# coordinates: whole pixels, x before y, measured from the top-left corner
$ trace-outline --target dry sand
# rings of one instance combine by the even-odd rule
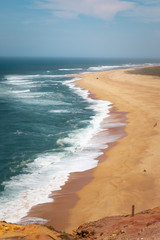
[[[127,112],[128,123],[125,128],[126,136],[118,141],[118,143],[104,152],[103,161],[100,161],[98,167],[93,170],[93,179],[91,172],[85,172],[77,178],[77,173],[72,175],[70,181],[66,184],[62,190],[63,194],[57,192],[57,203],[46,208],[47,205],[39,206],[43,213],[39,215],[43,218],[44,211],[48,218],[52,215],[53,221],[61,222],[64,227],[68,221],[68,224],[65,230],[71,232],[80,225],[89,221],[98,220],[82,226],[78,228],[78,231],[82,230],[95,231],[95,238],[100,239],[111,239],[110,236],[116,239],[122,239],[126,237],[133,240],[137,236],[146,239],[159,239],[159,222],[160,208],[150,211],[145,211],[133,217],[128,216],[111,218],[107,216],[130,214],[132,205],[134,204],[137,212],[160,205],[160,110],[160,67],[153,67],[151,68],[138,68],[135,70],[118,70],[84,75],[82,80],[79,81],[79,85],[84,88],[89,89],[91,93],[95,94],[98,98],[111,101],[120,110],[119,114],[113,106],[110,121],[117,119],[125,122],[125,117],[121,112]],[[0,224],[0,239],[47,239],[74,239],[74,236],[70,236],[35,225],[22,226],[9,224],[2,222]],[[121,135],[123,128],[110,129],[111,135],[118,131]],[[83,182],[88,184],[82,188]],[[80,189],[76,196],[74,192]],[[64,208],[67,213],[64,214]],[[69,210],[69,219],[67,217]],[[89,239],[93,239],[92,235]]]
[[[109,150],[105,151],[97,168],[83,173],[76,173],[72,174],[69,180],[62,190],[53,193],[55,201],[52,203],[37,205],[29,212],[29,217],[41,217],[49,220],[48,225],[52,225],[57,229],[69,232],[86,222],[93,221],[108,216],[130,214],[132,205],[134,204],[137,212],[160,205],[160,195],[159,191],[160,187],[160,119],[160,113],[159,109],[160,105],[160,67],[152,67],[150,68],[138,68],[130,70],[119,70],[81,75],[82,79],[78,83],[82,88],[89,89],[92,97],[94,96],[98,98],[112,102],[114,104],[108,121],[125,122],[125,115],[127,115],[128,123],[125,128],[126,136],[122,139],[118,141],[118,144],[110,144]],[[120,127],[108,129],[110,134],[118,134],[123,135],[124,126]]]
[[[74,173],[70,173],[69,179],[66,183],[61,190],[55,191],[49,196],[55,200],[53,202],[40,204],[35,206],[29,211],[28,215],[21,220],[21,224],[30,223],[30,219],[33,217],[40,218],[48,220],[47,225],[52,226],[57,230],[61,231],[65,231],[67,224],[68,220],[69,210],[74,207],[79,198],[76,193],[86,185],[93,179],[93,169],[82,172]],[[113,107],[110,110],[110,116],[105,119],[102,124],[103,131],[102,131],[96,136],[97,142],[100,136],[106,135],[114,137],[115,135],[121,137],[125,136],[124,129],[125,124],[126,120],[125,113],[117,112],[117,108]],[[105,156],[104,152],[109,150],[109,148],[114,146],[117,142],[111,142],[106,145],[106,149],[102,150],[103,154],[96,159],[100,162],[105,160]],[[93,97],[95,96],[90,96]]]
[[[111,102],[122,112],[127,112],[128,124],[125,128],[127,136],[119,140],[117,144],[105,153],[105,160],[99,163],[98,167],[94,169],[94,177],[92,181],[78,192],[79,199],[75,206],[69,211],[68,226],[64,229],[69,232],[83,223],[96,220],[106,216],[129,214],[131,211],[131,205],[135,205],[136,212],[155,207],[160,205],[160,76],[160,67],[153,67],[149,68],[138,68],[135,70],[117,70],[83,75],[83,79],[78,82],[81,87],[87,89],[94,94],[100,99],[106,100]]]

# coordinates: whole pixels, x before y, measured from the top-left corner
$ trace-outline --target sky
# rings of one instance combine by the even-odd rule
[[[100,57],[107,58],[111,57],[116,58],[160,58],[160,0],[0,0],[0,56],[41,57]]]

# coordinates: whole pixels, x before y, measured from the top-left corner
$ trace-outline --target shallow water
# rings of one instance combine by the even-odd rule
[[[77,80],[70,74],[89,72],[100,71],[122,68],[128,68],[138,66],[148,66],[159,63],[154,60],[131,60],[87,59],[0,59],[0,110],[1,114],[0,121],[0,205],[1,209],[0,214],[0,220],[12,222],[18,222],[29,210],[33,206],[37,204],[52,201],[49,195],[52,191],[60,189],[68,179],[69,173],[74,172],[79,172],[96,167],[97,163],[96,158],[102,154],[102,149],[107,148],[107,143],[114,140],[109,136],[104,136],[95,142],[95,137],[102,129],[101,123],[110,113],[111,103],[105,101],[90,99],[88,91],[78,88],[73,81]]]

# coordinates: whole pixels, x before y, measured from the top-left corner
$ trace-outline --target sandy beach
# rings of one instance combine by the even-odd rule
[[[71,173],[68,180],[62,188],[61,190],[55,191],[49,197],[53,198],[53,202],[40,204],[33,207],[28,213],[27,218],[25,216],[21,221],[22,224],[30,223],[30,219],[33,217],[40,218],[48,220],[46,225],[53,226],[56,230],[65,231],[68,224],[68,220],[69,212],[75,205],[79,199],[77,192],[79,191],[93,179],[93,172],[94,168],[83,172],[79,172]],[[105,158],[105,153],[112,147],[116,144],[116,141],[112,141],[118,137],[119,139],[125,136],[124,128],[126,124],[126,114],[118,111],[116,107],[110,107],[110,116],[105,118],[102,124],[103,131],[102,131],[96,136],[97,142],[99,138],[105,135],[109,137],[112,142],[106,144],[106,149],[101,150],[103,154],[97,158],[98,162],[104,161],[106,157]],[[94,98],[94,95],[90,94],[90,97]]]
[[[124,137],[117,142],[110,145],[109,149],[105,151],[99,162],[98,167],[91,171],[87,171],[80,174],[74,173],[61,191],[57,191],[55,202],[50,204],[45,204],[39,205],[32,209],[30,216],[44,217],[50,220],[48,225],[52,225],[71,233],[74,229],[85,230],[96,230],[96,239],[101,239],[102,229],[109,236],[115,236],[115,238],[123,233],[130,237],[142,235],[149,238],[154,236],[156,240],[159,235],[159,207],[151,210],[136,214],[134,218],[130,217],[132,204],[135,205],[136,212],[138,212],[160,206],[160,180],[159,176],[160,168],[160,129],[159,124],[160,114],[159,110],[160,104],[160,67],[153,67],[149,68],[140,68],[128,70],[119,70],[89,74],[85,74],[78,84],[83,88],[87,89],[99,99],[108,100],[114,104],[111,111],[110,121],[125,122],[127,117],[127,123],[125,127],[110,128],[110,134],[119,134]],[[35,225],[21,226],[8,224],[1,221],[1,231],[2,239],[19,237],[23,236],[26,240],[28,235],[32,239],[48,239],[53,236],[56,239],[73,239],[74,235],[59,235],[63,233],[53,231],[52,227],[49,229]],[[83,224],[91,221],[98,221],[87,224]],[[125,231],[119,230],[120,228],[125,229]],[[114,215],[118,217],[109,218]],[[110,240],[110,237],[105,238]],[[124,215],[124,217],[117,216]]]
[[[52,203],[43,204],[33,207],[29,213],[29,217],[38,217],[50,220],[46,225],[52,225],[58,230],[70,232],[85,222],[94,221],[107,216],[123,215],[130,214],[132,205],[134,204],[136,212],[156,207],[160,205],[160,193],[159,195],[160,181],[159,175],[160,169],[160,150],[159,146],[160,140],[160,129],[159,124],[160,114],[159,110],[160,104],[160,67],[143,68],[116,70],[80,75],[82,78],[77,84],[81,87],[89,90],[93,97],[112,102],[113,106],[108,121],[113,122],[122,123],[122,126],[109,128],[109,135],[120,134],[122,138],[115,143],[110,144],[108,149],[104,151],[104,155],[99,159],[98,167],[92,170],[81,173],[72,173],[69,180],[61,191],[53,192],[55,201]]]
[[[130,214],[132,205],[134,204],[136,212],[155,207],[160,205],[160,180],[159,176],[160,170],[160,120],[160,66],[155,67],[141,68],[127,70],[116,70],[105,72],[101,72],[90,74],[84,74],[82,79],[78,83],[82,88],[87,89],[98,98],[112,102],[117,107],[120,112],[127,112],[128,123],[125,128],[126,136],[118,141],[118,144],[111,148],[105,154],[105,160],[99,163],[98,167],[94,170],[93,174],[94,178],[91,182],[80,190],[77,194],[79,199],[73,208],[69,212],[68,224],[65,230],[70,232],[84,222],[94,221],[106,216],[121,215]]]

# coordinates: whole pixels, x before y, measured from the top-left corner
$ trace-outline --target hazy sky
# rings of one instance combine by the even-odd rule
[[[83,57],[145,57],[160,58],[160,0],[71,0],[0,0],[0,56],[43,56],[60,57],[64,56]]]

